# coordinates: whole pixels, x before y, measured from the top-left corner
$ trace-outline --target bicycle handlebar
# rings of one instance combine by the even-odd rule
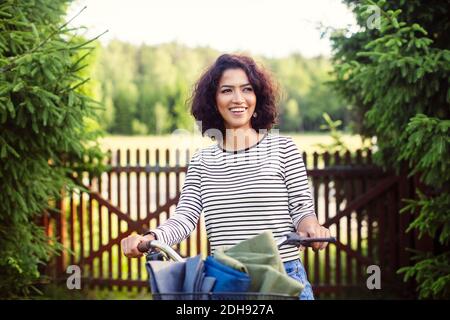
[[[283,245],[288,244],[294,245],[298,247],[300,246],[309,247],[315,242],[323,242],[336,243],[336,237],[320,238],[314,238],[302,237],[295,232],[291,232],[276,241],[277,245],[279,248]],[[164,253],[168,255],[172,260],[177,261],[184,261],[185,259],[178,254],[175,250],[168,245],[160,241],[156,240],[151,240],[139,243],[137,249],[142,253],[149,253],[153,249],[160,249]]]
[[[309,247],[315,242],[323,242],[336,243],[336,240],[337,241],[335,237],[328,237],[324,238],[322,237],[312,238],[306,237],[302,237],[298,234],[294,232],[292,232],[280,238],[277,242],[278,247],[283,246],[281,245],[289,244],[294,245],[298,247],[300,246]]]
[[[152,249],[156,248],[161,250],[169,256],[169,257],[175,261],[184,261],[185,259],[178,254],[175,250],[168,245],[160,241],[156,240],[151,240],[149,241],[145,241],[138,244],[138,250],[142,253],[147,253]]]

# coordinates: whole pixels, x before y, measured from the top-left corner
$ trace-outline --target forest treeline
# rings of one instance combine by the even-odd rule
[[[97,44],[95,51],[90,57],[90,66],[88,71],[91,83],[87,88],[93,91],[88,94],[101,103],[100,118],[99,124],[109,133],[130,135],[137,134],[166,134],[178,129],[194,130],[195,122],[189,111],[189,99],[195,82],[203,72],[221,53],[213,49],[203,47],[191,48],[178,43],[168,43],[155,46],[145,45],[135,45],[112,39],[107,45]],[[350,116],[347,104],[326,84],[331,78],[329,72],[332,66],[326,57],[305,58],[295,53],[283,58],[267,58],[259,56],[253,56],[257,62],[269,69],[280,88],[281,98],[279,104],[280,117],[276,128],[286,132],[320,131],[320,125],[324,123],[322,115],[326,111],[332,118],[343,122],[343,129],[347,128]]]

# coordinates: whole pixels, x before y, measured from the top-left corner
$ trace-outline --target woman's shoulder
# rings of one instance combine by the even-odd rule
[[[299,153],[302,151],[301,150],[295,142],[292,136],[277,133],[275,134],[271,133],[268,137],[268,141],[272,146],[277,145],[282,154],[286,155],[290,155]]]
[[[200,162],[204,157],[210,157],[216,153],[217,151],[217,145],[213,144],[214,145],[205,146],[207,147],[198,148],[195,150],[191,158],[191,163],[192,161],[196,162]]]
[[[288,145],[292,144],[294,143],[292,138],[291,136],[278,133],[275,133],[269,132],[267,136],[269,138],[268,140],[272,142],[277,142],[285,146]]]

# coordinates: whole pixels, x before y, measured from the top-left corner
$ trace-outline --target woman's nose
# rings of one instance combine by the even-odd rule
[[[238,91],[236,91],[233,96],[233,101],[231,102],[238,104],[240,104],[244,102],[244,100],[242,94]]]

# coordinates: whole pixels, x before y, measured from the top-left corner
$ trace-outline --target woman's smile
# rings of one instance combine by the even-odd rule
[[[231,107],[233,108],[229,108],[229,110],[234,116],[239,117],[245,114],[245,113],[248,109],[248,107]]]

